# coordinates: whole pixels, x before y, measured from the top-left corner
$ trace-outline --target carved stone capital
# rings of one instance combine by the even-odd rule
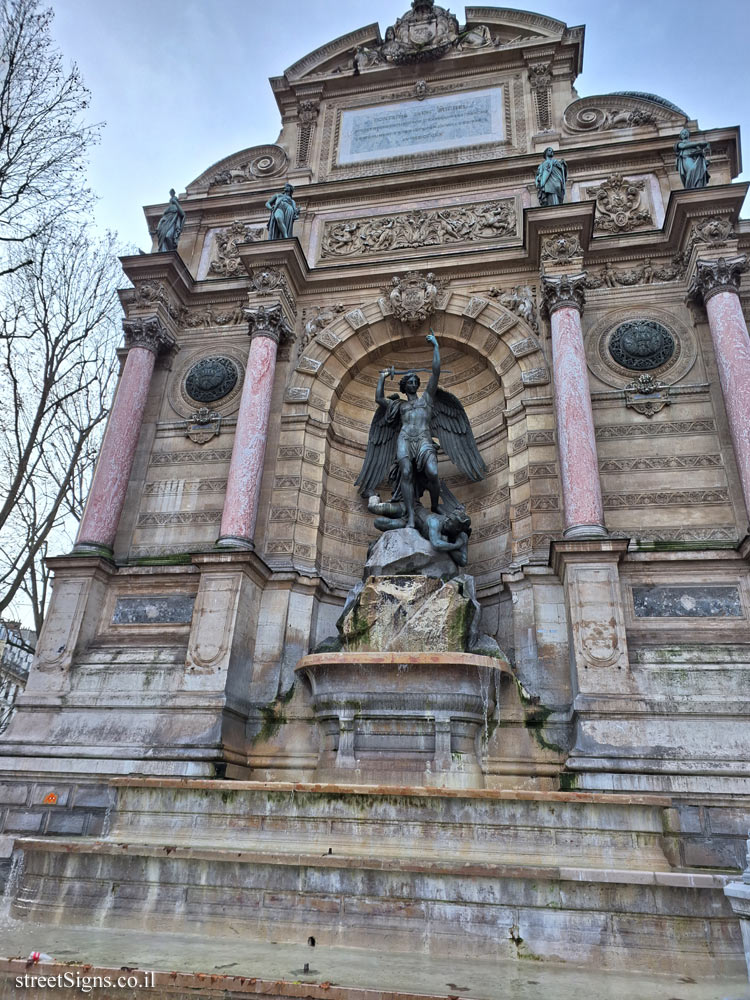
[[[128,351],[134,347],[144,348],[153,352],[157,357],[161,354],[176,349],[176,341],[167,331],[156,316],[149,317],[136,317],[124,320],[123,325],[125,346]]]
[[[253,308],[244,308],[244,313],[248,320],[249,333],[252,339],[256,337],[268,337],[278,344],[282,341],[293,337],[293,331],[285,319],[280,304],[266,307],[260,306]]]
[[[721,257],[715,260],[709,260],[697,259],[695,267],[695,271],[691,279],[688,291],[688,296],[691,300],[704,303],[715,294],[722,292],[733,292],[739,295],[739,287],[742,273],[748,269],[748,260],[746,255],[738,255],[727,258]]]
[[[585,300],[585,293],[586,271],[574,275],[542,276],[543,310],[545,315],[549,317],[559,308],[572,307],[582,314]]]

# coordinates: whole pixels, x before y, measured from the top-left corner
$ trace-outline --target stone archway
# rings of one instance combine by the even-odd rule
[[[367,544],[377,534],[354,485],[364,454],[370,421],[375,409],[374,394],[378,371],[387,364],[422,367],[429,364],[430,351],[424,340],[428,327],[416,331],[394,319],[382,298],[338,317],[304,348],[286,388],[279,458],[271,503],[266,551],[271,555],[289,554],[297,568],[323,576],[336,590],[345,591],[359,578]],[[454,493],[466,504],[473,518],[472,556],[469,568],[482,588],[498,581],[501,569],[532,551],[534,545],[529,494],[529,401],[548,394],[549,370],[539,341],[530,325],[494,301],[456,291],[431,321],[442,345],[444,376],[440,383],[462,399],[490,474],[484,482],[471,485],[445,458],[440,467]],[[532,423],[538,428],[542,409],[550,410],[545,443],[554,446],[550,406],[536,409]],[[284,539],[274,527],[274,517],[284,521]]]

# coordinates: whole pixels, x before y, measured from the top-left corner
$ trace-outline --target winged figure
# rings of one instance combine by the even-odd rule
[[[486,467],[478,450],[464,407],[454,395],[438,387],[440,372],[440,352],[436,336],[431,332],[426,340],[433,345],[433,358],[430,378],[422,395],[418,396],[420,380],[416,372],[411,370],[403,374],[399,386],[406,399],[397,394],[385,397],[385,379],[394,375],[393,369],[381,372],[376,391],[377,410],[371,424],[364,463],[356,484],[362,497],[374,497],[378,484],[388,475],[393,485],[393,501],[405,505],[406,527],[415,527],[415,518],[424,492],[429,491],[432,513],[442,513],[439,505],[441,494],[448,500],[446,488],[439,481],[436,438],[453,463],[473,481],[480,481],[486,475]]]

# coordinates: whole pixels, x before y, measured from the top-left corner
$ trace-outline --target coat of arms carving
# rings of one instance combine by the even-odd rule
[[[185,435],[196,444],[204,444],[220,433],[221,425],[221,416],[218,412],[210,411],[208,407],[200,407],[185,423]]]
[[[460,28],[458,20],[450,11],[435,4],[433,0],[412,0],[411,9],[386,30],[384,42],[377,47],[359,46],[354,57],[355,73],[386,63],[413,63],[437,59],[452,49],[460,51],[466,48],[478,48],[494,44],[488,26],[479,24]]]
[[[418,271],[412,271],[400,278],[394,275],[388,297],[393,313],[396,318],[409,325],[416,327],[429,318],[435,311],[439,294],[445,284],[432,273],[422,276]]]

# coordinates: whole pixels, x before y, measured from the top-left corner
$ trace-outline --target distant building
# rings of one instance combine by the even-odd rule
[[[36,642],[36,633],[32,630],[22,628],[18,622],[0,622],[0,734],[6,728],[11,718],[16,698],[25,688]]]

